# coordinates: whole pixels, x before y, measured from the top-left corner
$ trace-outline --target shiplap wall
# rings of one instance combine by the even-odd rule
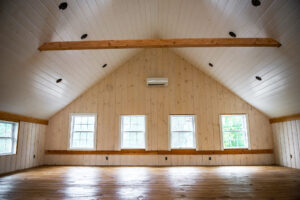
[[[47,131],[46,144],[46,150],[65,150],[68,148],[69,132],[69,113],[98,113],[97,136],[97,150],[119,150],[119,120],[121,114],[143,114],[147,115],[147,150],[168,150],[169,139],[168,126],[168,116],[171,114],[193,114],[197,115],[196,129],[197,129],[197,149],[202,150],[221,150],[221,143],[219,123],[219,115],[223,113],[247,113],[249,118],[249,123],[251,146],[252,149],[272,149],[272,132],[268,117],[263,114],[208,76],[168,49],[147,49],[136,56],[95,85],[82,95],[62,110],[50,118]],[[73,162],[78,163],[82,162],[82,156],[67,156],[63,155],[59,156],[47,155],[45,162],[49,164]],[[147,87],[145,80],[148,77],[169,77],[169,85],[166,87]],[[120,164],[138,163],[140,158],[146,162],[144,156],[127,156],[130,161],[126,162],[121,161],[125,156],[110,156],[116,158]],[[225,159],[229,157],[246,159],[245,155],[229,155],[227,156],[215,156],[220,158],[224,164],[232,162]],[[172,160],[179,159],[189,159],[191,156],[172,156]],[[103,156],[87,156],[85,158],[93,159],[97,157],[101,160]],[[158,156],[148,156],[149,159],[160,160]],[[262,155],[250,155],[249,159]],[[270,165],[273,159],[266,159]],[[91,160],[86,163],[93,163],[97,161]],[[202,156],[197,157],[202,161]],[[249,163],[253,163],[257,161],[249,161]]]
[[[294,121],[289,121],[277,123],[272,124],[273,131],[274,137],[274,149],[276,164],[289,167],[296,168],[300,169],[300,120],[292,120]]]
[[[43,165],[44,153],[44,144],[46,129],[46,125],[37,124],[33,123],[21,122],[19,124],[19,133],[18,139],[17,154],[11,155],[0,156],[0,174],[11,172],[18,170],[34,167],[38,166]],[[34,157],[35,154],[35,159]]]

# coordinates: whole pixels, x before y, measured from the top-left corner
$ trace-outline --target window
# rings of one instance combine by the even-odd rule
[[[71,117],[71,122],[70,143],[70,149],[95,149],[95,139],[96,135],[95,132],[96,128],[97,118],[96,114],[72,114]]]
[[[221,122],[222,126],[221,129],[222,129],[223,147],[224,149],[241,148],[248,148],[248,145],[247,116],[243,114],[244,115],[221,115]]]
[[[121,116],[121,148],[124,149],[144,149],[146,145],[145,142],[145,118],[147,118],[143,115],[123,115],[125,116]]]
[[[16,154],[17,141],[18,133],[18,123],[14,122],[2,121],[0,121],[0,155],[15,154]]]
[[[194,116],[192,115],[171,115],[170,117],[170,121],[171,141],[171,149],[178,149],[182,148],[187,149],[192,148],[196,148],[195,137],[195,127]]]

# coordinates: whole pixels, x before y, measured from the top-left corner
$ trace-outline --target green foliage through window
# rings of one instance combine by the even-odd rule
[[[246,115],[222,115],[221,117],[222,123],[223,143],[223,145],[225,149],[230,148],[248,148],[247,128],[246,119]]]

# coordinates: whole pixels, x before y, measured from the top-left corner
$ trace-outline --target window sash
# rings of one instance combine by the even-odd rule
[[[18,128],[19,124],[17,122],[1,121],[0,122],[2,125],[3,123],[5,127],[4,129],[4,133],[8,132],[7,131],[7,124],[11,125],[10,131],[9,129],[10,135],[11,136],[2,136],[1,135],[0,140],[4,141],[2,140],[10,141],[10,146],[9,151],[6,151],[0,152],[0,155],[7,155],[16,154],[17,144]]]
[[[122,145],[121,143],[122,149],[145,149],[146,144],[145,143],[145,132],[143,131],[123,131],[122,134]],[[130,133],[128,134],[135,138],[135,141],[130,140],[127,144],[127,142],[124,138],[126,133]],[[138,140],[139,136],[141,136],[142,134],[142,139],[144,140],[143,143],[139,144],[137,140]],[[135,136],[132,136],[133,135]]]
[[[96,131],[97,115],[95,114],[72,114],[71,117],[71,128],[69,142],[69,149],[75,150],[76,149],[95,149],[96,147]],[[75,125],[78,125],[93,126],[93,130],[75,130]],[[88,137],[88,133],[92,133],[93,137],[92,138],[92,143],[90,143],[90,139]],[[93,117],[94,118],[93,120],[94,124],[89,123],[89,117]],[[80,133],[80,135],[78,139],[75,139],[75,135],[76,133]],[[75,119],[80,117],[81,118],[80,121],[81,123],[74,123],[79,119]],[[84,121],[87,121],[87,123],[82,123],[83,119],[82,121],[82,118],[88,118]],[[81,133],[85,133],[85,139],[83,139],[83,137]],[[85,144],[87,146],[84,146],[84,142]]]
[[[121,126],[120,130],[121,136],[121,149],[145,149],[146,147],[146,116],[144,115],[125,115],[121,116]],[[139,117],[143,119],[143,121],[141,125],[143,125],[143,127],[142,128],[138,126],[139,128],[136,130],[131,129],[135,127],[134,123],[132,126],[130,124],[130,129],[124,130],[124,121],[129,119],[125,119],[126,117],[130,118],[130,120],[135,117]],[[130,144],[129,145],[127,140],[126,142],[124,137],[126,133],[133,134],[131,135],[135,134],[135,140],[137,140],[139,136],[136,134],[142,134],[143,142],[140,143],[142,144],[138,144],[137,141],[133,142],[129,141]],[[141,119],[137,120],[138,121]]]
[[[170,115],[170,141],[171,149],[195,149],[196,147],[196,143],[195,126],[195,116],[193,115]],[[174,123],[172,119],[174,118],[172,117],[183,118],[181,119],[185,120],[185,117],[191,118],[192,120],[192,130],[172,130],[172,123]],[[172,138],[175,137],[173,133],[190,133],[192,136],[192,138],[186,138],[188,139],[192,139],[192,144],[190,145],[181,144],[181,147],[180,145],[176,145],[175,147],[174,140],[176,138]]]
[[[241,115],[221,115],[221,127],[222,139],[222,143],[223,149],[245,149],[249,148],[249,144],[248,129],[247,115],[243,114],[239,114]],[[233,130],[227,131],[229,130],[224,130],[224,126],[226,126],[223,122],[223,118],[228,116],[237,117],[242,117],[241,122],[242,123],[241,126],[242,128],[237,130]],[[227,133],[234,133],[239,134],[237,133],[242,133],[242,136],[236,136],[236,138],[228,141],[229,140],[225,140],[224,135]],[[226,143],[228,143],[232,144],[232,140],[236,145],[232,146],[234,145],[228,146],[226,148]],[[243,141],[244,146],[239,144],[240,141]],[[242,138],[242,140],[240,139]]]
[[[196,148],[195,141],[195,136],[194,132],[190,131],[172,131],[171,134],[171,145],[172,149],[194,149]],[[183,141],[188,141],[184,143],[179,144],[181,145],[176,145],[176,140]],[[186,140],[192,140],[191,144],[186,144],[189,143],[191,142]],[[176,135],[175,137],[176,133],[181,133]],[[188,135],[188,137],[184,137],[187,135]],[[183,134],[186,133],[188,134]]]

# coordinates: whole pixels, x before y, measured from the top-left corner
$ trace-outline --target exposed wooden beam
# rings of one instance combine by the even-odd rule
[[[287,121],[298,120],[300,119],[300,113],[298,114],[292,115],[280,117],[278,118],[274,118],[270,119],[270,123],[275,123]]]
[[[236,149],[216,150],[199,151],[193,150],[186,150],[182,149],[178,150],[165,151],[161,150],[157,151],[148,151],[140,149],[130,149],[132,150],[111,151],[87,151],[65,150],[46,150],[45,153],[48,154],[98,154],[111,155],[109,154],[118,155],[208,155],[229,154],[272,154],[274,150],[270,149],[259,149],[255,150],[241,149]]]
[[[12,121],[17,122],[23,121],[26,122],[34,123],[43,124],[47,125],[48,124],[48,120],[40,119],[26,116],[4,112],[0,111],[0,120]]]
[[[187,38],[183,39],[152,39],[130,40],[110,40],[88,41],[75,41],[55,42],[51,42],[45,43],[39,47],[39,51],[62,50],[80,50],[103,49],[116,49],[139,48],[168,48],[175,47],[173,48],[184,47],[280,47],[281,45],[279,42],[271,38]]]

